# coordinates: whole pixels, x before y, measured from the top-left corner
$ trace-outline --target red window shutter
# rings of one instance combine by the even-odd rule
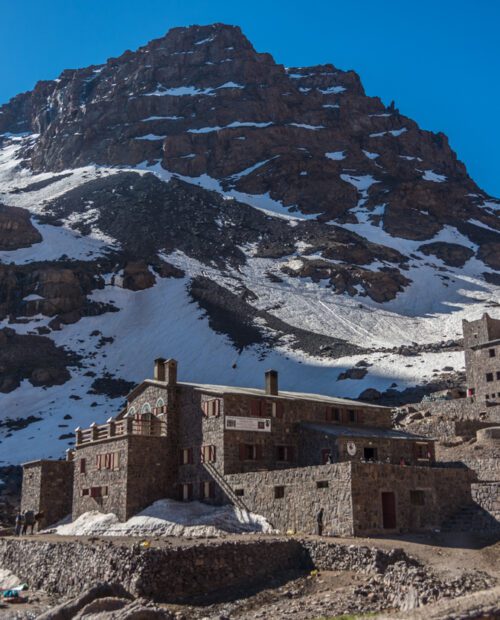
[[[255,454],[256,452],[256,460],[262,460],[263,456],[263,447],[261,444],[257,444]]]
[[[202,412],[205,417],[208,416],[208,401],[203,401],[201,405],[202,411]]]
[[[246,456],[246,445],[242,443],[240,443],[239,446],[239,459],[240,461],[244,461]]]
[[[220,414],[221,404],[220,399],[215,399],[214,404],[214,414],[215,416],[219,416]]]
[[[284,403],[280,401],[276,402],[276,418],[281,419],[283,419],[284,415]]]
[[[200,449],[200,463],[205,463],[205,446],[202,446]]]
[[[86,473],[86,460],[87,459],[84,458],[80,459],[80,473]]]
[[[257,400],[252,400],[251,403],[251,415],[257,417],[261,416],[260,415],[261,401]]]

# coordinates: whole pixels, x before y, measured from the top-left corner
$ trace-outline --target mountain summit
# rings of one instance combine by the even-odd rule
[[[461,321],[497,304],[500,275],[500,203],[483,192],[469,176],[443,134],[424,131],[397,109],[365,94],[357,73],[326,65],[285,69],[268,54],[257,53],[238,27],[216,24],[173,29],[160,38],[98,66],[64,71],[57,80],[45,81],[0,107],[0,390],[11,420],[31,416],[47,433],[47,445],[29,446],[30,424],[17,423],[17,452],[11,437],[4,438],[5,460],[54,454],[68,441],[57,424],[65,413],[83,424],[109,417],[130,384],[147,374],[151,359],[160,354],[178,357],[191,377],[217,383],[257,383],[264,363],[281,369],[285,387],[354,396],[368,388],[404,388],[430,379],[447,366],[459,371],[461,362],[452,342],[443,348],[439,342],[459,338]],[[11,435],[11,422],[0,431]]]

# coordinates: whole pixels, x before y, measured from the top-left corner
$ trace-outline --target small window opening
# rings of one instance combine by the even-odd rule
[[[274,497],[275,499],[279,499],[284,498],[285,492],[285,487],[283,486],[275,486],[274,489]]]
[[[322,480],[324,481],[317,481],[316,484],[316,488],[320,489],[327,488],[329,487],[329,483],[330,482]]]

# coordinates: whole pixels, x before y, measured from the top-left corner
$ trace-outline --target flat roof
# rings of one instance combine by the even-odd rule
[[[247,387],[240,387],[184,382],[177,382],[181,386],[187,386],[207,392],[224,395],[229,394],[256,396],[270,398],[280,398],[292,400],[307,400],[321,402],[328,404],[353,407],[365,407],[375,409],[390,410],[389,407],[382,406],[349,399],[304,392],[298,392],[279,390],[278,395],[271,395],[266,393],[264,389]],[[167,388],[167,383],[151,379],[147,379],[130,392],[129,396],[134,395],[138,389],[144,385],[155,385]]]
[[[393,429],[385,429],[366,426],[345,426],[333,424],[327,424],[308,422],[301,422],[301,427],[307,430],[324,433],[329,435],[341,437],[355,437],[396,439],[405,440],[418,440],[433,441],[433,439],[428,437],[413,434]]]

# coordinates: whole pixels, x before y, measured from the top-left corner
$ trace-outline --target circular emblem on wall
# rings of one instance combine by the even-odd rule
[[[351,441],[350,440],[347,444],[347,451],[350,456],[355,456],[357,451],[357,449],[355,443]]]

